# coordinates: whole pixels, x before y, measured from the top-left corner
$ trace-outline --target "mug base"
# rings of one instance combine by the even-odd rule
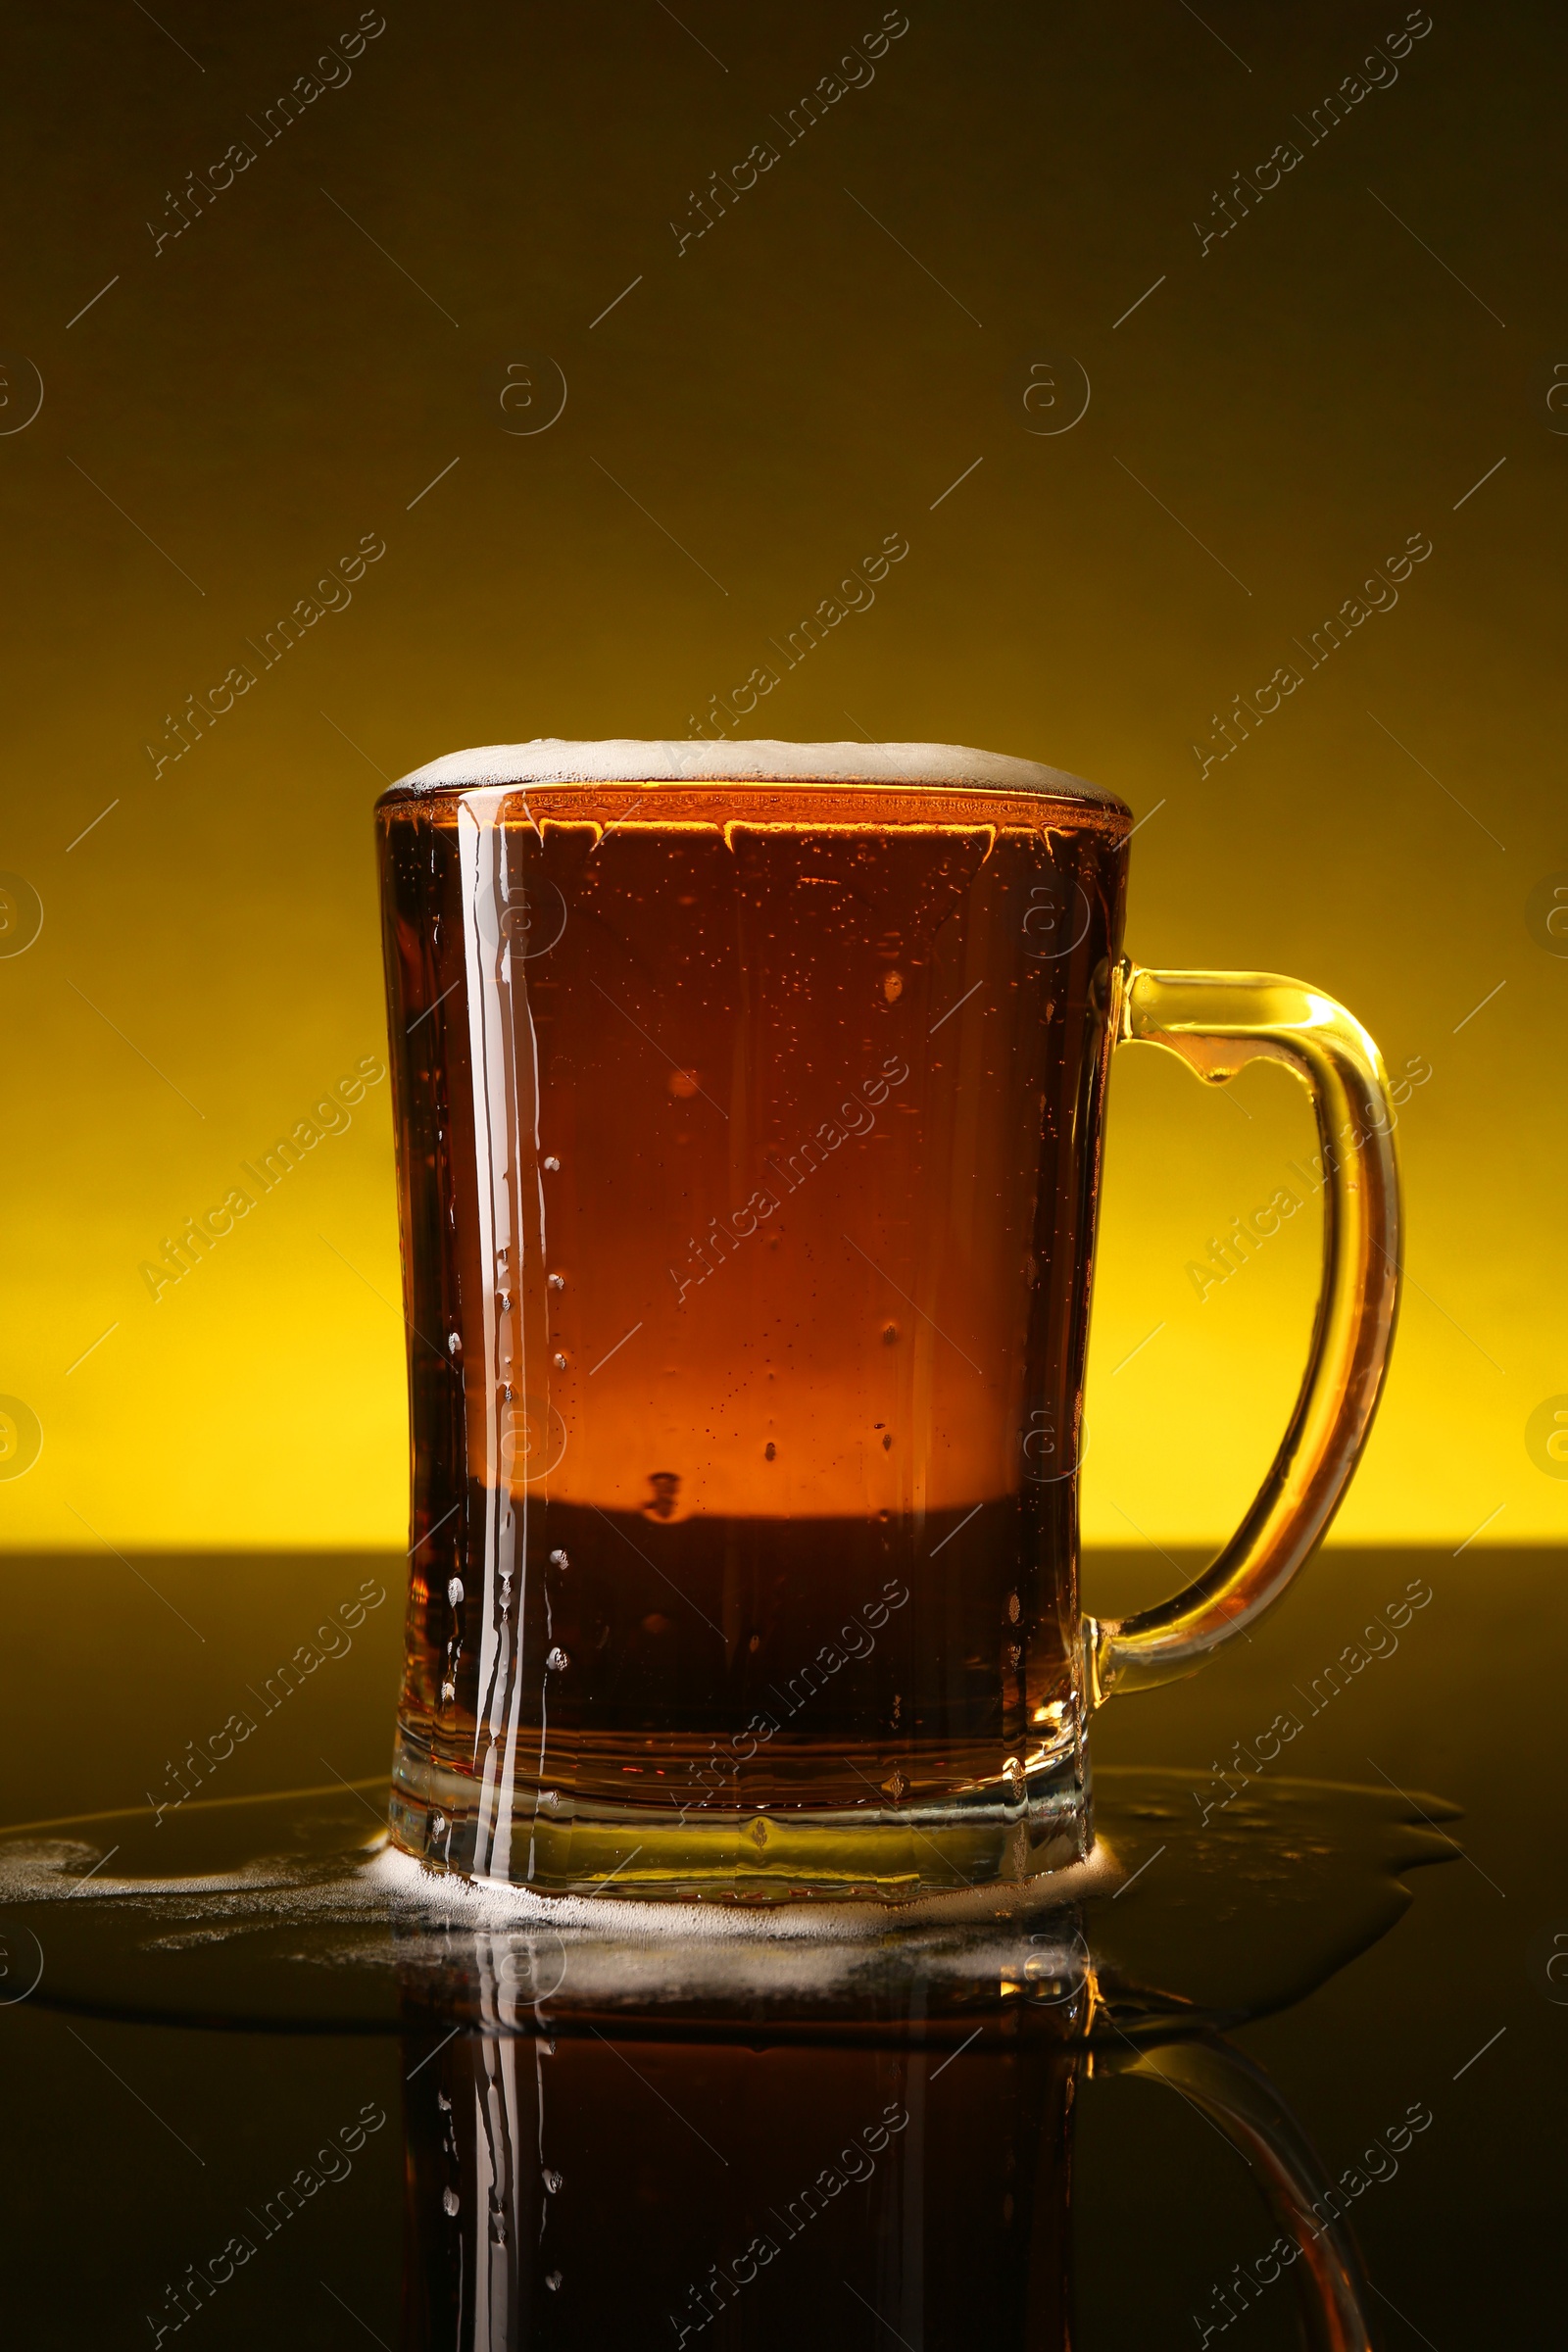
[[[612,1885],[617,1897],[769,1904],[807,1900],[881,1900],[893,1905],[961,1888],[1026,1881],[1085,1860],[1094,1842],[1087,1752],[1079,1742],[1027,1776],[1022,1798],[1002,1798],[991,1788],[944,1801],[850,1810],[771,1807],[746,1811],[577,1799],[570,1791],[514,1786],[511,1805],[491,1824],[482,1823],[477,1784],[399,1740],[389,1816],[392,1841],[431,1871],[526,1886],[545,1895],[592,1895]]]

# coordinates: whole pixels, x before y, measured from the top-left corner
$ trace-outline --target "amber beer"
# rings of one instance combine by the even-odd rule
[[[413,1403],[414,1541],[393,1816],[399,1841],[434,1864],[559,1887],[906,1891],[984,1874],[1010,1838],[1037,1868],[1083,1846],[1074,1495],[1111,970],[1119,950],[1127,811],[1103,793],[1025,762],[906,748],[542,746],[438,763],[379,804]],[[570,773],[606,751],[631,780]],[[783,776],[713,774],[743,755]]]

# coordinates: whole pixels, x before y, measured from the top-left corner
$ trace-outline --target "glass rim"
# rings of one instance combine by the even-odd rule
[[[1121,797],[1075,774],[1031,760],[949,744],[685,739],[575,741],[544,738],[516,744],[482,746],[439,757],[394,782],[376,801],[378,809],[483,790],[634,784],[685,788],[774,786],[986,796],[1077,805],[1112,815],[1132,815]]]

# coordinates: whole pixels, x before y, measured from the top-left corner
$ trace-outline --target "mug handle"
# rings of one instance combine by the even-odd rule
[[[1124,1620],[1083,1620],[1088,1688],[1095,1705],[1114,1690],[1151,1687],[1186,1675],[1277,1599],[1327,1529],[1359,1458],[1379,1400],[1396,1322],[1399,1284],[1399,1194],[1392,1138],[1395,1114],[1377,1046],[1351,1014],[1331,998],[1298,981],[1269,973],[1153,971],[1120,963],[1113,995],[1112,1042],[1142,1042],[1165,1048],[1209,1083],[1222,1083],[1254,1058],[1279,1059],[1303,1081],[1312,1095],[1324,1175],[1324,1269],[1307,1366],[1287,1431],[1263,1484],[1236,1534],[1213,1563],[1183,1592]]]

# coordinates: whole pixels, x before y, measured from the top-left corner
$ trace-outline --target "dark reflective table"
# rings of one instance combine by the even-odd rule
[[[1,2033],[8,2061],[8,2301],[34,2345],[172,2341],[475,2347],[644,2344],[1031,2347],[1549,2341],[1568,1897],[1556,1892],[1558,1788],[1547,1764],[1556,1654],[1512,1655],[1510,1622],[1551,1623],[1559,1558],[1499,1552],[1480,1562],[1389,1552],[1328,1554],[1277,1617],[1202,1678],[1105,1711],[1095,1730],[1100,1848],[1092,1866],[1028,1889],[807,1917],[472,1892],[387,1852],[379,1828],[398,1626],[378,1605],[236,1744],[220,1727],[366,1578],[396,1591],[397,1564],[354,1559],[11,1563],[15,1669],[5,1718],[11,1831],[0,1836]],[[44,1603],[66,1574],[82,1597],[81,1634],[68,1660]],[[1384,1604],[1423,1590],[1391,1646]],[[1142,1572],[1104,1562],[1119,1598]]]

